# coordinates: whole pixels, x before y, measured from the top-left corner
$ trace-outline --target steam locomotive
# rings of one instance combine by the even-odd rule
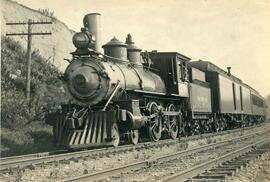
[[[93,146],[108,145],[118,146],[122,139],[136,145],[141,138],[156,141],[168,137],[174,139],[183,135],[191,135],[208,132],[215,132],[238,127],[242,127],[264,121],[266,117],[266,107],[263,97],[255,90],[230,73],[230,70],[226,71],[207,61],[193,61],[188,57],[176,52],[167,52],[147,51],[143,52],[135,45],[129,33],[124,44],[115,37],[103,46],[104,54],[101,53],[100,14],[92,13],[85,16],[83,20],[84,27],[72,37],[76,51],[71,53],[73,57],[63,75],[63,80],[70,99],[68,104],[62,105],[61,109],[47,115],[47,123],[53,125],[54,138],[57,145],[72,148],[81,148]]]

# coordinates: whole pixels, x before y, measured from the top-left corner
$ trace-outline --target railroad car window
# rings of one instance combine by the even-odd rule
[[[235,88],[235,84],[233,82],[232,85],[233,96],[234,106],[234,110],[236,110],[236,101]]]
[[[256,104],[257,106],[256,99],[255,95],[252,95],[252,102],[255,106]]]
[[[259,107],[263,107],[263,100],[259,98],[258,99],[258,105]]]
[[[178,70],[178,81],[180,82],[182,78],[182,66],[180,61],[176,62],[178,63],[177,72]]]
[[[188,70],[185,62],[183,62],[182,65],[182,79],[183,81],[187,81],[188,79]]]
[[[252,103],[257,106],[260,107],[264,107],[264,104],[262,99],[255,95],[252,95]]]
[[[180,63],[179,66],[179,72],[181,81],[184,81],[184,68],[183,63]]]

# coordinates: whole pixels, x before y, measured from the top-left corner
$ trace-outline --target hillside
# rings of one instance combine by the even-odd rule
[[[1,148],[1,156],[29,153],[49,150],[53,148],[52,141],[52,130],[51,126],[46,125],[44,121],[45,113],[57,109],[61,103],[65,103],[68,100],[65,94],[62,81],[57,78],[60,73],[56,67],[40,56],[38,52],[33,52],[32,55],[31,91],[31,99],[29,104],[27,101],[24,94],[25,88],[26,66],[26,54],[19,42],[14,41],[13,39],[2,36],[1,39]]]
[[[5,35],[7,31],[8,33],[21,32],[27,32],[27,27],[24,25],[6,25],[6,22],[27,22],[29,18],[35,21],[53,21],[53,25],[34,25],[32,31],[33,32],[52,32],[52,35],[39,36],[33,36],[32,41],[32,50],[38,50],[41,56],[42,56],[47,60],[52,63],[63,72],[68,63],[63,58],[70,58],[70,52],[75,51],[72,42],[72,38],[74,31],[70,30],[65,24],[60,21],[56,19],[52,19],[49,17],[42,14],[38,11],[24,6],[10,0],[1,0],[1,35]],[[27,46],[27,36],[12,36],[16,41],[20,42],[25,50]]]
[[[267,110],[267,115],[270,120],[270,95],[268,95],[265,100],[266,100]]]

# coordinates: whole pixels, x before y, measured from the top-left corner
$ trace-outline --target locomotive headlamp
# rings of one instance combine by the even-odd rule
[[[95,37],[88,32],[87,30],[83,29],[82,28],[82,32],[75,33],[73,37],[73,43],[76,48],[81,49],[91,48],[93,44],[95,41]]]
[[[80,74],[79,74],[75,76],[72,81],[75,89],[77,89],[75,90],[81,93],[85,93],[84,94],[88,92],[89,90],[88,81],[87,77],[84,76],[86,75]]]
[[[91,95],[95,93],[99,87],[100,83],[99,78],[99,76],[96,70],[91,67],[87,66],[82,66],[78,68],[77,69],[77,70],[73,72],[71,77],[70,78],[70,84],[72,91],[72,93],[76,95],[76,96],[85,97],[91,97]]]

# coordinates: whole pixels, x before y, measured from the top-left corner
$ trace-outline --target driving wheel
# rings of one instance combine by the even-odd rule
[[[179,128],[179,124],[177,118],[177,116],[168,116],[168,126],[169,134],[172,139],[176,139],[178,134]],[[170,112],[176,112],[176,108],[175,108],[174,104],[170,104],[167,108],[167,111]]]
[[[159,113],[159,109],[157,103],[153,102],[151,102],[147,104],[147,108],[149,112],[150,120],[148,128],[148,131],[150,140],[154,141],[158,141],[161,137],[161,132],[162,128],[161,124],[161,119]]]

